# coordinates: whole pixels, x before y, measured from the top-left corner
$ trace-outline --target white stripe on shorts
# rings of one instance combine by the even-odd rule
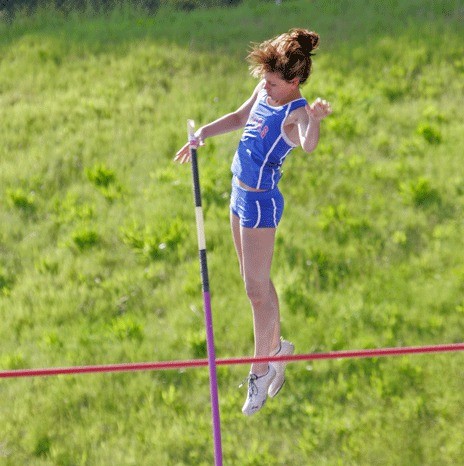
[[[260,222],[261,218],[261,210],[260,206],[259,201],[256,200],[257,212],[258,212],[256,224],[252,227],[255,228],[257,228]]]
[[[277,208],[276,203],[274,198],[271,198],[271,199],[273,206],[273,215],[274,227],[277,227],[277,218],[276,220]]]

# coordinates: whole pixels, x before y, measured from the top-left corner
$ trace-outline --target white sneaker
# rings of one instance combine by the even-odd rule
[[[264,405],[266,401],[269,387],[274,379],[276,372],[273,366],[269,365],[268,371],[265,375],[257,376],[256,374],[250,373],[247,379],[248,381],[248,393],[246,401],[242,409],[243,414],[250,416],[260,410]]]
[[[274,397],[278,394],[285,382],[285,370],[286,362],[271,362],[270,365],[274,367],[276,374],[274,379],[269,387],[268,394],[270,397]],[[292,343],[285,340],[281,340],[280,346],[279,350],[275,354],[275,356],[293,355],[294,351],[294,346]]]

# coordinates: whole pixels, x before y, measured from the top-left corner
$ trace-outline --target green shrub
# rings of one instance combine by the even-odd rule
[[[433,187],[431,182],[428,178],[420,177],[418,179],[407,182],[401,183],[400,189],[404,197],[411,200],[416,207],[427,207],[433,205],[441,204],[441,197],[439,191]]]
[[[429,144],[440,144],[442,141],[442,135],[440,131],[437,127],[427,123],[423,123],[418,126],[417,130],[418,134],[422,136]]]
[[[99,244],[100,240],[100,235],[93,229],[82,228],[73,232],[71,237],[73,246],[76,246],[79,251],[83,251],[91,248]]]
[[[7,197],[11,206],[18,209],[27,214],[31,214],[35,213],[36,209],[35,197],[35,193],[31,192],[27,192],[21,188],[7,190]]]

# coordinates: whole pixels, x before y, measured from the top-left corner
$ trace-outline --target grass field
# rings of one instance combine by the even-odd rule
[[[309,157],[297,148],[287,160],[281,185],[287,207],[279,230],[272,274],[280,297],[284,335],[295,343],[298,353],[335,350],[463,342],[464,328],[464,173],[462,169],[464,85],[463,2],[455,0],[322,1],[284,0],[279,7],[272,1],[246,0],[238,7],[184,12],[162,9],[153,17],[127,5],[105,16],[88,13],[63,15],[51,8],[17,16],[12,23],[0,23],[0,369],[8,369],[202,358],[206,352],[190,168],[172,163],[175,152],[185,142],[187,117],[204,123],[238,107],[255,87],[244,59],[249,45],[297,26],[317,30],[322,44],[314,60],[314,73],[302,93],[311,101],[320,95],[331,102],[335,112],[323,123],[320,145]],[[464,389],[463,353],[289,364],[286,388],[257,415],[246,419],[240,410],[246,394],[237,388],[249,369],[243,366],[219,367],[218,376],[225,465],[359,465],[463,465]],[[83,375],[27,379],[2,379],[0,386],[0,462],[8,466],[213,465],[213,456],[207,368],[176,371]],[[239,133],[209,139],[199,153],[217,357],[251,355],[253,347],[251,313],[240,278],[228,224],[229,169]]]

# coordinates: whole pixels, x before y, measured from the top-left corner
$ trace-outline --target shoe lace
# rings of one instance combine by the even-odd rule
[[[258,376],[254,374],[249,374],[239,386],[239,388],[240,388],[247,383],[248,383],[248,392],[249,396],[253,396],[258,394],[258,388],[256,382],[258,378]]]

